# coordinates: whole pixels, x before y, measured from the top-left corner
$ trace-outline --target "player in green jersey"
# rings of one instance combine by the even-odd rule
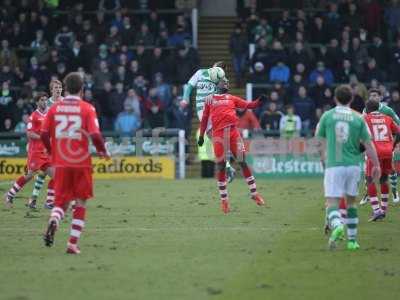
[[[356,240],[357,236],[358,213],[356,203],[356,197],[358,193],[358,186],[361,176],[360,164],[364,158],[360,149],[360,143],[364,144],[368,157],[372,160],[373,166],[372,174],[374,179],[379,179],[381,171],[376,151],[371,141],[370,133],[362,116],[350,108],[350,104],[352,100],[352,94],[351,87],[345,85],[341,85],[335,89],[335,99],[337,106],[323,114],[317,127],[316,136],[325,140],[326,150],[322,149],[322,139],[321,142],[321,155],[323,159],[326,153],[324,179],[324,190],[327,206],[326,211],[326,215],[331,232],[329,239],[329,247],[333,250],[336,246],[337,242],[344,238],[344,225],[338,207],[341,198],[345,197],[347,204],[347,248],[350,250],[356,250],[360,247]]]
[[[392,118],[396,125],[400,126],[400,119],[393,109],[386,105],[381,102],[382,98],[383,98],[379,89],[370,89],[368,92],[368,96],[369,100],[379,102],[379,112]],[[399,203],[400,201],[397,190],[397,183],[398,173],[400,173],[400,154],[399,149],[396,149],[393,154],[394,171],[389,175],[394,204],[395,203]],[[367,192],[360,202],[360,205],[364,205],[369,201]]]
[[[184,89],[183,99],[189,103],[191,94],[194,89],[196,89],[196,99],[195,97],[196,104],[196,108],[197,116],[201,122],[205,102],[205,98],[209,95],[214,94],[216,91],[217,82],[212,81],[210,77],[210,68],[206,69],[199,69],[190,79],[186,85]],[[234,178],[235,174],[235,170],[230,164],[228,160],[226,164],[226,169],[228,178],[228,182],[231,182]],[[213,64],[212,68],[219,67],[225,69],[224,63],[220,61]],[[209,132],[211,128],[211,122],[209,124],[206,131]]]
[[[37,199],[44,184],[46,176],[46,174],[39,173],[35,179],[34,185],[31,197],[28,200],[27,206],[32,209],[37,209]],[[58,80],[54,79],[50,82],[49,86],[51,97],[48,98],[47,103],[47,108],[50,108],[52,104],[63,99],[62,94],[62,83]],[[47,197],[45,204],[45,208],[52,209],[54,200],[54,194],[53,183],[49,181]]]

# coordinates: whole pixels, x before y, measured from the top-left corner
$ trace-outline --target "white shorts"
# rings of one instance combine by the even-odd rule
[[[340,198],[346,195],[353,196],[358,196],[358,185],[360,181],[361,177],[361,170],[360,166],[340,166],[338,167],[333,167],[325,169],[324,180],[324,187],[325,197],[336,198]]]
[[[212,126],[210,118],[209,117],[208,123],[206,129],[206,133],[210,132],[212,128]],[[197,114],[200,122],[201,122],[203,114],[203,110],[199,110],[201,111],[197,111]]]

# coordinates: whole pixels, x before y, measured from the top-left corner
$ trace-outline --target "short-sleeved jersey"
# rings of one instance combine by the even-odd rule
[[[216,94],[210,95],[205,99],[205,105],[201,122],[200,132],[203,136],[207,126],[209,117],[211,120],[212,128],[213,132],[215,132],[225,128],[233,125],[237,125],[238,119],[236,112],[237,108],[247,109],[256,108],[259,104],[259,100],[249,102],[239,97],[229,94]]]
[[[53,97],[49,97],[47,100],[47,104],[46,102],[48,108],[50,108],[53,104],[57,102],[57,100],[54,100]],[[59,102],[60,101],[64,98],[62,96],[61,95]]]
[[[393,134],[398,133],[398,129],[393,119],[390,117],[379,112],[373,112],[364,116],[366,122],[370,130],[372,139],[374,143],[379,159],[391,158],[393,150]]]
[[[203,111],[204,107],[205,99],[208,95],[214,94],[216,91],[216,85],[212,80],[211,82],[210,77],[208,69],[200,69],[192,76],[188,82],[192,87],[196,88],[196,112]]]
[[[51,143],[52,164],[57,167],[91,167],[91,158],[89,150],[89,143],[90,135],[99,132],[99,125],[95,109],[92,105],[75,96],[67,96],[61,101],[54,103],[48,112],[45,120],[43,124],[42,131],[49,132]]]
[[[27,130],[28,132],[32,132],[37,134],[40,135],[41,129],[47,113],[43,113],[38,110],[36,110],[30,115],[29,120],[27,126]],[[36,154],[41,154],[46,153],[46,150],[44,145],[41,140],[42,139],[30,139],[28,145],[28,153],[29,155]]]
[[[326,147],[327,154],[326,167],[347,166],[359,165],[362,160],[362,156],[360,150],[360,141],[366,142],[372,140],[366,124],[362,116],[348,107],[338,106],[323,114],[317,127],[316,136],[327,140]]]

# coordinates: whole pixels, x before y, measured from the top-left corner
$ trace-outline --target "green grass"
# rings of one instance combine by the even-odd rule
[[[388,218],[380,223],[367,223],[369,208],[363,207],[360,213],[360,252],[344,251],[344,244],[335,252],[327,251],[327,239],[323,234],[324,205],[321,180],[258,180],[258,186],[271,208],[258,207],[248,198],[246,184],[240,178],[229,186],[233,212],[225,216],[220,212],[215,180],[155,181],[97,181],[96,186],[96,198],[89,203],[88,222],[81,243],[82,255],[70,257],[64,253],[69,227],[69,217],[56,236],[56,246],[49,249],[43,246],[41,238],[48,215],[47,210],[27,214],[23,198],[17,199],[16,207],[11,211],[0,209],[0,299],[26,300],[31,299],[97,299],[334,299],[397,299],[400,291],[400,208],[390,207]],[[31,190],[29,186],[22,194],[25,198]],[[6,190],[7,185],[1,184],[0,189]]]

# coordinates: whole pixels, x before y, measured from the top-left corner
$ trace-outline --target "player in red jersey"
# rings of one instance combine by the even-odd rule
[[[258,107],[262,102],[260,99],[253,102],[248,102],[238,97],[227,93],[229,88],[228,80],[225,78],[217,84],[217,94],[207,96],[205,100],[205,105],[200,127],[200,134],[198,142],[199,146],[202,146],[204,142],[204,136],[207,126],[210,117],[213,130],[211,134],[217,167],[217,178],[221,202],[221,208],[224,213],[230,212],[229,204],[226,180],[226,161],[230,151],[241,167],[243,175],[248,185],[252,199],[259,205],[264,205],[264,200],[257,192],[255,179],[245,160],[245,149],[244,144],[237,127],[238,119],[236,112],[236,108],[251,109]]]
[[[399,129],[391,117],[385,115],[379,112],[379,103],[375,101],[368,101],[366,104],[366,113],[365,120],[370,130],[372,137],[380,162],[380,166],[382,171],[382,175],[380,179],[381,193],[381,202],[379,203],[376,186],[372,179],[372,163],[368,158],[366,164],[366,174],[368,194],[373,211],[370,221],[376,221],[385,217],[387,212],[389,193],[388,176],[393,172],[392,161],[393,150],[399,141],[400,133]],[[393,135],[397,135],[394,142]]]
[[[47,107],[46,103],[48,96],[45,92],[39,92],[35,98],[37,109],[30,115],[28,124],[27,125],[28,148],[27,171],[25,175],[21,176],[15,181],[10,189],[6,194],[4,198],[7,207],[12,207],[16,195],[37,173],[42,172],[52,177],[53,175],[53,170],[50,166],[50,158],[40,138],[40,133],[41,127],[46,115]]]
[[[83,79],[79,73],[69,73],[64,80],[66,95],[64,99],[53,104],[47,115],[42,128],[41,138],[51,156],[55,172],[54,180],[55,184],[55,205],[51,213],[44,239],[45,245],[49,247],[53,245],[55,233],[71,201],[76,200],[76,205],[73,211],[70,235],[67,247],[67,253],[74,254],[80,254],[78,242],[85,223],[86,201],[93,197],[92,170],[91,156],[89,150],[89,139],[91,139],[100,157],[109,159],[99,127],[97,116],[94,107],[81,99],[83,91]]]

